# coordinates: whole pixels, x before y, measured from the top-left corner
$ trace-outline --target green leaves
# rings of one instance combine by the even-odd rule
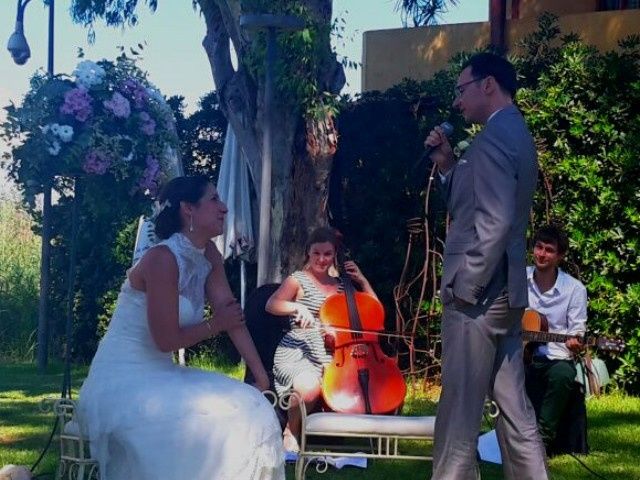
[[[535,227],[551,219],[565,225],[571,240],[570,264],[586,285],[589,293],[589,330],[598,333],[623,336],[626,340],[639,336],[638,319],[640,315],[640,258],[637,250],[640,245],[640,171],[638,157],[640,142],[640,70],[640,52],[637,39],[631,38],[621,42],[622,51],[602,53],[578,40],[576,36],[565,36],[558,46],[552,47],[551,42],[556,36],[539,33],[530,39],[528,54],[519,58],[518,64],[524,72],[539,71],[538,78],[528,77],[529,87],[521,91],[518,100],[541,148],[539,158],[542,172],[547,182],[547,195],[538,195],[534,210],[536,214]],[[627,341],[627,351],[617,362],[616,379],[632,391],[640,391],[640,380],[635,376],[640,368],[640,344],[636,341]],[[545,198],[551,198],[549,217],[539,214],[545,211]],[[551,57],[543,60],[533,52],[548,51]],[[547,22],[540,28],[554,31]]]

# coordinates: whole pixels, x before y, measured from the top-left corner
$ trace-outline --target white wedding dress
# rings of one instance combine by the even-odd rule
[[[102,340],[80,392],[78,413],[94,457],[100,462],[101,480],[259,480],[284,479],[284,459],[281,430],[272,407],[257,389],[222,375],[173,364],[172,354],[159,351],[152,339],[148,326],[145,293],[134,289],[126,279],[122,287],[108,331]],[[202,252],[178,232],[163,242],[176,256],[179,272],[179,300],[180,324],[184,326],[201,322],[203,317],[205,280],[212,267]]]

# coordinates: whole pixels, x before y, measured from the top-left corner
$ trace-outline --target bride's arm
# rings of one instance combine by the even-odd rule
[[[207,298],[213,309],[213,325],[216,326],[217,313],[220,305],[236,302],[225,274],[222,256],[211,241],[207,246],[205,253],[213,268],[207,280],[206,289]],[[269,388],[270,383],[267,373],[259,356],[249,332],[244,322],[239,322],[219,329],[226,331],[238,351],[245,361],[256,380],[256,387],[263,391]]]
[[[130,282],[134,288],[145,291],[147,299],[147,316],[151,335],[158,348],[164,352],[170,352],[194,345],[210,337],[216,333],[212,324],[208,322],[203,322],[196,325],[180,327],[179,322],[178,269],[176,259],[167,247],[157,246],[148,251],[136,266],[131,271],[129,275]],[[241,319],[241,311],[237,315]]]

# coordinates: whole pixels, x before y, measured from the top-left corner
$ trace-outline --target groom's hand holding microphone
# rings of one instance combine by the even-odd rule
[[[425,156],[429,157],[438,167],[440,173],[446,175],[455,164],[455,160],[452,148],[447,137],[453,133],[453,127],[448,122],[444,122],[440,125],[431,130],[424,143],[425,149]]]

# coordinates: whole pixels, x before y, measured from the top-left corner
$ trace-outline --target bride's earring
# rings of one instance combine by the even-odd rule
[[[193,222],[193,217],[194,216],[190,215],[190,221],[189,232],[193,232],[194,231]]]

